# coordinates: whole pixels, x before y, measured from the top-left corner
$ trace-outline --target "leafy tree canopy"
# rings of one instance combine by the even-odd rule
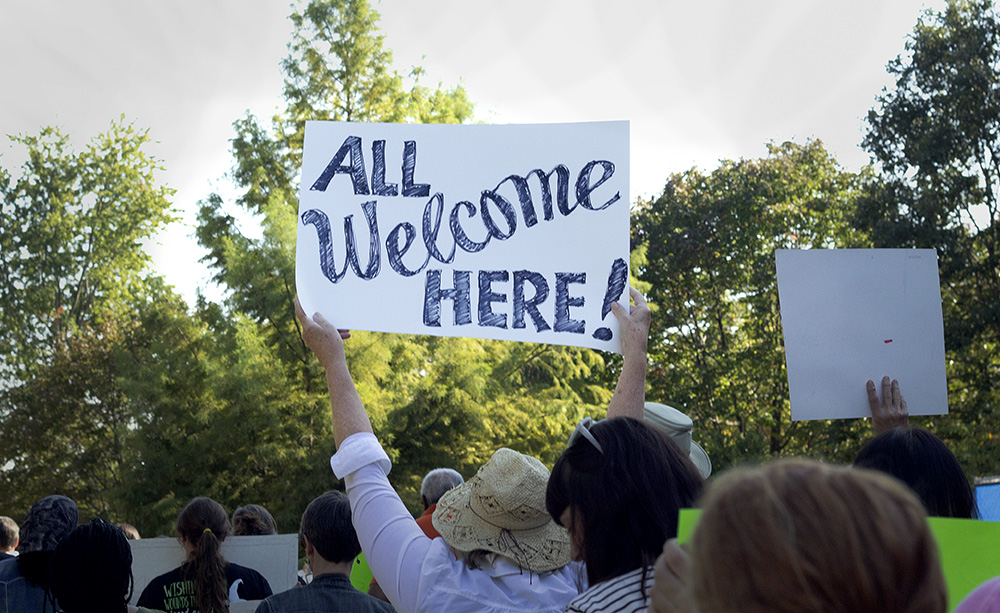
[[[897,79],[893,88],[885,90],[868,116],[868,130],[863,144],[884,173],[883,180],[868,188],[867,197],[860,199],[853,223],[870,234],[873,246],[936,248],[939,258],[948,363],[950,418],[931,420],[937,433],[948,439],[968,467],[979,474],[997,473],[998,442],[986,435],[999,427],[997,408],[1000,397],[996,384],[1000,376],[1000,159],[1000,17],[990,0],[951,0],[942,12],[928,12],[918,23],[904,53],[888,65],[889,72]]]
[[[722,162],[711,174],[694,170],[672,175],[659,199],[639,203],[632,219],[632,249],[641,250],[646,262],[637,269],[639,278],[649,284],[648,299],[656,306],[650,338],[651,373],[649,399],[663,401],[689,414],[699,426],[696,435],[718,469],[745,459],[804,453],[846,458],[857,434],[849,424],[789,422],[790,417],[775,273],[774,249],[851,247],[857,239],[847,220],[860,178],[840,168],[818,140],[803,144],[770,145],[768,158]]]
[[[95,137],[80,154],[71,150],[68,137],[55,127],[44,128],[38,136],[11,136],[11,140],[26,149],[26,161],[18,173],[0,172],[0,370],[13,380],[21,380],[39,366],[47,363],[56,344],[63,342],[81,326],[91,324],[99,327],[122,311],[141,291],[149,257],[142,248],[142,241],[149,238],[172,219],[169,199],[173,190],[157,184],[153,174],[162,168],[142,149],[149,135],[121,119],[113,123],[108,131]]]

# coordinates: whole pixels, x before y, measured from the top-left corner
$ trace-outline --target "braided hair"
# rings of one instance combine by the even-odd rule
[[[126,611],[134,587],[132,569],[132,555],[131,548],[123,531],[115,525],[101,519],[95,519],[88,523],[77,527],[59,543],[48,561],[49,592],[65,613],[87,613],[97,611],[118,613]]]

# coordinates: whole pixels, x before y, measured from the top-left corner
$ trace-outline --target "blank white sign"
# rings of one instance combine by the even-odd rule
[[[900,249],[775,250],[782,327],[783,331],[792,420],[806,420],[871,417],[865,385],[870,378],[879,386],[883,375],[900,380],[900,389],[911,415],[947,414],[948,406],[942,312],[936,251],[929,249]]]

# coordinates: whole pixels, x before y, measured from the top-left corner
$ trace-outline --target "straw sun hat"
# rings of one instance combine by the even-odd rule
[[[474,477],[446,493],[439,501],[432,517],[432,523],[448,545],[462,551],[485,550],[512,558],[523,568],[535,572],[551,571],[570,563],[568,531],[554,523],[546,510],[545,497],[549,472],[538,459],[501,447]]]

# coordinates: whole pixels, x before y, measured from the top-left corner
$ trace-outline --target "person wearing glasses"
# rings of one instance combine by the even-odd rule
[[[666,540],[676,536],[680,508],[693,506],[702,489],[702,474],[689,457],[669,435],[643,421],[646,339],[649,317],[646,308],[644,330],[640,326],[623,336],[624,368],[634,367],[634,371],[622,374],[634,379],[615,391],[622,401],[609,410],[608,419],[596,421],[588,417],[580,422],[570,437],[568,446],[556,462],[547,486],[546,503],[550,516],[571,533],[571,559],[585,562],[589,588],[570,602],[565,611],[577,613],[644,613],[649,605],[654,565]],[[644,301],[632,289],[634,299],[645,307]]]
[[[477,474],[441,498],[431,520],[443,538],[430,540],[419,528],[386,479],[391,465],[376,438],[347,366],[343,342],[351,333],[338,329],[319,314],[307,316],[296,299],[296,314],[302,326],[302,337],[326,370],[336,448],[330,464],[338,478],[344,478],[352,506],[354,526],[374,576],[397,611],[464,611],[512,611],[558,613],[587,587],[581,563],[570,563],[570,534],[553,520],[546,508],[545,493],[550,473],[539,460],[509,449],[499,449]],[[650,316],[644,298],[634,289],[630,292],[636,304],[627,309],[615,303],[613,310],[620,323],[625,359],[608,414],[642,416],[646,365],[645,354]]]

